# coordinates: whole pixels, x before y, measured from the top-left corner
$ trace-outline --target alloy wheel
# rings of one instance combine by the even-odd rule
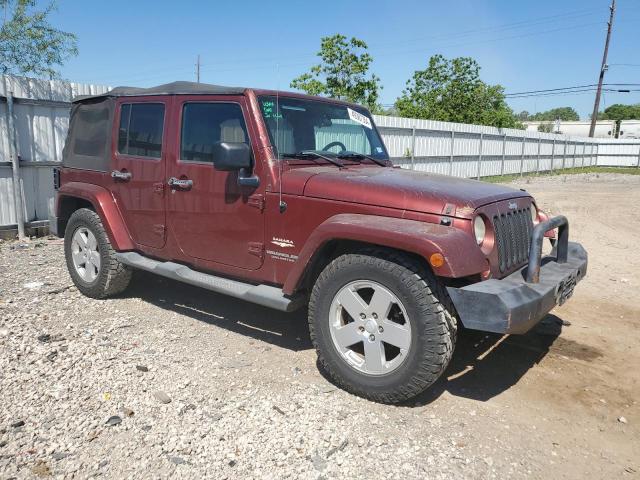
[[[94,234],[86,227],[79,227],[74,233],[72,239],[71,248],[73,264],[77,273],[85,282],[90,283],[94,282],[100,273],[101,263],[101,259],[97,240]]]
[[[330,310],[330,330],[333,344],[344,360],[353,368],[362,373],[377,376],[387,374],[399,368],[405,360],[410,349],[412,332],[406,309],[396,295],[379,283],[368,280],[353,281],[340,289],[333,298]]]

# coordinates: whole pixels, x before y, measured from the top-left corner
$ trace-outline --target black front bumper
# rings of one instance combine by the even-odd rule
[[[572,295],[574,286],[586,275],[588,260],[587,251],[578,243],[568,242],[568,223],[565,217],[556,217],[536,226],[532,235],[528,265],[500,280],[490,279],[460,288],[448,287],[448,291],[461,321],[466,328],[498,333],[520,334],[525,333],[540,321],[552,308],[563,303]],[[546,231],[559,226],[558,241],[554,255],[541,258],[542,241]]]

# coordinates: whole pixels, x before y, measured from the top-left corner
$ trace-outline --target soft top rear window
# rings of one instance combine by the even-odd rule
[[[95,171],[106,172],[110,169],[112,122],[115,101],[111,98],[102,98],[72,104],[68,134],[63,153],[63,163],[64,167]]]
[[[75,137],[73,148],[73,153],[77,155],[97,157],[103,156],[107,142],[107,137],[110,133],[109,116],[109,108],[105,105],[80,105],[76,114],[77,117],[74,125]]]

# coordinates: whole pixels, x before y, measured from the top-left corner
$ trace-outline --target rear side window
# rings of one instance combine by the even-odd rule
[[[241,107],[234,103],[187,103],[183,105],[180,159],[189,161],[213,163],[213,147],[216,142],[248,143],[248,137]]]
[[[146,103],[123,104],[121,107],[118,140],[118,152],[124,154],[133,156],[157,158],[161,158],[164,117],[164,104]]]
[[[82,105],[78,108],[76,122],[74,128],[75,137],[73,147],[73,154],[78,155],[96,157],[100,157],[104,155],[109,129],[109,111],[108,106],[101,105]]]

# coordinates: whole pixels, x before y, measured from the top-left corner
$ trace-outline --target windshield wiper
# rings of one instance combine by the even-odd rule
[[[303,159],[307,158],[311,159],[316,158],[321,158],[328,161],[333,164],[339,167],[339,168],[343,168],[345,165],[341,162],[333,158],[318,153],[314,151],[303,151],[295,153],[283,153],[281,156],[284,158],[298,158]]]
[[[338,153],[337,158],[346,159],[367,159],[381,166],[387,166],[387,164],[382,160],[377,159],[371,156],[365,154],[355,153],[349,153],[347,154],[339,154]]]

